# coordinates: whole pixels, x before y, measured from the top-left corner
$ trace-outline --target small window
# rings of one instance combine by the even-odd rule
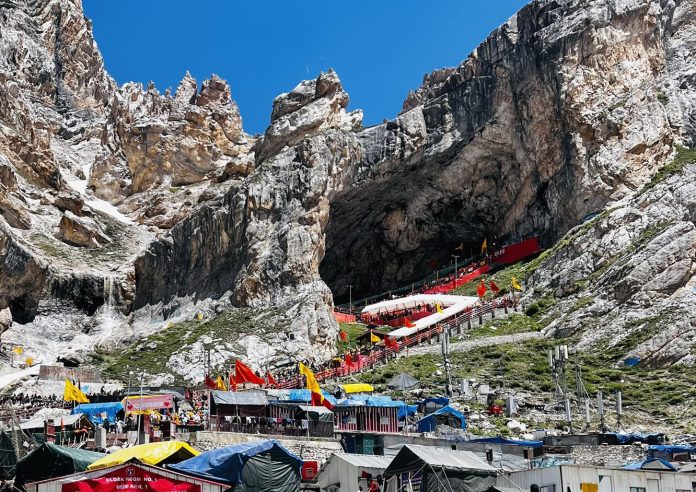
[[[645,487],[630,487],[630,492],[646,492],[646,491]]]

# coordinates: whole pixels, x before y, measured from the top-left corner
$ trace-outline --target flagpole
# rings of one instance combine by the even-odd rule
[[[454,259],[455,264],[454,277],[454,287],[456,290],[457,284],[457,276],[458,264],[458,260],[459,256],[457,255],[452,255],[452,256]]]

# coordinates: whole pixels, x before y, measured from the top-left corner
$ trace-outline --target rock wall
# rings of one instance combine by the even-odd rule
[[[422,277],[432,260],[447,265],[456,245],[464,241],[465,251],[476,251],[483,239],[503,241],[542,233],[548,245],[587,215],[637,191],[670,157],[675,142],[692,143],[694,112],[690,61],[694,55],[694,2],[624,1],[533,1],[487,38],[458,68],[437,71],[425,77],[423,85],[407,97],[402,114],[393,121],[365,130],[360,137],[364,157],[354,183],[334,198],[327,234],[327,255],[320,271],[336,295],[344,295],[348,283],[361,294],[398,285]]]

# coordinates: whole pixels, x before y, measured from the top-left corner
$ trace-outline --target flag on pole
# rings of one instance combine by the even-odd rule
[[[318,406],[322,405],[331,410],[333,410],[333,405],[324,397],[313,373],[307,366],[300,362],[299,365],[299,371],[301,375],[305,376],[307,385],[307,389],[309,389],[311,393],[311,402],[313,406]]]
[[[227,389],[223,380],[221,376],[220,375],[217,377],[216,384],[216,388],[223,391]]]
[[[90,402],[86,395],[75,386],[70,380],[66,378],[65,383],[64,394],[63,401],[73,401],[79,403],[88,403]]]
[[[342,330],[340,330],[339,335],[341,340],[345,342],[346,341],[348,341],[348,333]]]
[[[350,353],[346,353],[345,356],[345,361],[346,365],[350,368],[353,362]]]
[[[462,253],[464,249],[464,245],[462,241],[455,249],[455,251],[462,251]]]
[[[211,375],[206,374],[204,380],[205,385],[210,389],[217,389],[217,387],[216,382],[209,376]]]
[[[478,286],[477,289],[477,293],[480,298],[482,298],[485,296],[487,289],[485,284],[482,279],[481,282]]]
[[[237,382],[234,373],[230,373],[229,376],[229,387],[230,391],[237,391]]]
[[[500,290],[496,283],[492,280],[489,283],[490,289],[494,294],[498,294],[498,293]]]
[[[273,386],[276,388],[278,388],[278,384],[272,375],[270,371],[267,371],[266,380],[267,385],[269,386]]]
[[[17,355],[22,355],[23,353],[23,347],[21,346],[17,346],[13,347],[13,352]]]
[[[390,337],[385,337],[384,342],[385,340],[385,346],[394,350],[398,351],[399,347],[398,342],[394,339]]]
[[[380,338],[371,331],[370,332],[370,339],[372,343],[378,343],[380,342]]]
[[[488,249],[487,248],[487,239],[484,239],[484,240],[481,246],[481,254],[487,253]]]
[[[435,308],[436,306],[436,312],[441,314],[443,311],[441,306],[440,303],[436,303]]]
[[[416,326],[410,319],[406,317],[405,320],[405,327],[409,328],[413,328]]]
[[[235,365],[235,379],[238,384],[247,383],[251,383],[260,385],[264,385],[265,383],[264,379],[258,376],[247,366],[240,360],[236,360]]]
[[[517,279],[513,276],[511,278],[511,284],[513,288],[519,291],[521,291],[523,290],[522,286],[518,283]]]
[[[34,361],[32,357],[27,357],[25,361],[25,365],[28,367],[31,367],[33,365]]]

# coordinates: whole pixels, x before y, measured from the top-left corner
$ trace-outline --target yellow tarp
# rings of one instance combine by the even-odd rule
[[[153,465],[157,465],[163,461],[171,457],[180,458],[181,461],[198,455],[200,453],[184,442],[174,441],[167,441],[140,445],[120,450],[104,457],[89,465],[88,470],[94,470],[122,464],[134,458],[146,464]]]
[[[348,394],[359,393],[366,393],[373,392],[374,390],[373,386],[369,384],[365,383],[355,383],[351,384],[344,384],[343,387],[344,391]]]

